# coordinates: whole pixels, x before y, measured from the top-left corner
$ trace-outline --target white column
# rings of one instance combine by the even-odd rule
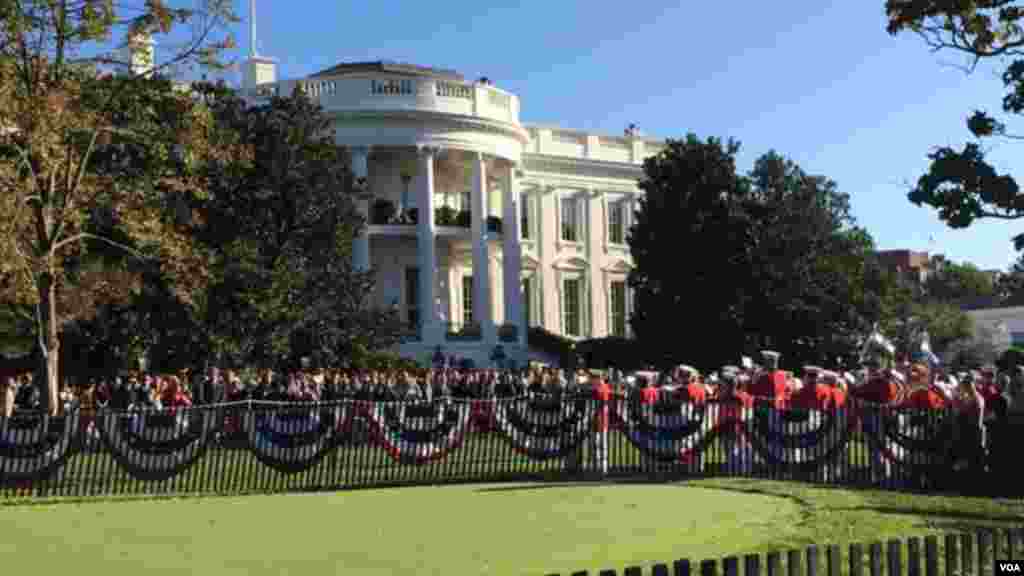
[[[472,184],[471,235],[473,247],[473,315],[475,322],[480,325],[483,338],[485,343],[493,342],[495,338],[491,309],[491,298],[486,218],[488,213],[487,175],[483,153],[471,153],[472,169]]]
[[[433,201],[434,193],[434,161],[437,149],[424,147],[418,150],[417,201],[418,214],[417,227],[417,246],[418,256],[421,328],[421,338],[424,343],[434,343],[437,335],[438,321],[436,315],[435,292],[436,261],[435,254],[435,227]]]
[[[357,198],[356,203],[359,212],[369,226],[369,207],[368,156],[370,151],[369,147],[352,147],[351,152],[352,170],[356,183],[357,188],[361,187],[366,196]],[[353,266],[356,270],[367,271],[370,267],[370,256],[368,232],[365,225],[353,241]]]
[[[517,335],[524,333],[526,324],[521,303],[521,275],[520,212],[523,208],[520,204],[519,192],[515,176],[516,165],[509,164],[504,181],[503,216],[503,279],[504,313],[505,323],[517,326]]]

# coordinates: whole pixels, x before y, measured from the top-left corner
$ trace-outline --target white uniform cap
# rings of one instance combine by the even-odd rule
[[[843,379],[845,380],[848,385],[852,386],[856,383],[856,379],[854,375],[853,374],[849,372],[845,372],[843,375]]]
[[[729,366],[724,366],[721,370],[721,372],[732,372],[737,373],[742,372],[741,368],[738,367],[733,365],[727,365]]]
[[[678,365],[678,369],[692,376],[698,375],[700,373],[696,369],[691,366],[687,365]]]
[[[891,371],[891,374],[895,379],[901,383],[905,383],[906,379],[904,375],[900,372],[896,371]]]
[[[762,357],[767,359],[778,360],[782,355],[776,351],[766,350],[761,352]]]

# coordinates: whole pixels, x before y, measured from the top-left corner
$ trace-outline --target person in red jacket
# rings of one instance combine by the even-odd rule
[[[732,441],[727,453],[727,471],[732,474],[749,474],[753,459],[753,451],[748,439],[742,432],[742,425],[743,411],[754,407],[754,398],[746,392],[738,388],[739,373],[727,370],[722,372],[722,379],[718,390],[719,421],[727,425],[724,430],[727,439]]]
[[[896,401],[900,396],[901,392],[898,377],[891,371],[872,370],[866,382],[852,391],[851,395],[860,400],[874,404],[883,405],[888,405]]]
[[[654,385],[651,379],[644,377],[642,385],[640,389],[640,404],[644,406],[650,406],[656,403],[658,399],[659,390]]]
[[[774,400],[785,397],[787,393],[787,381],[785,373],[779,369],[779,360],[781,355],[777,352],[771,351],[761,351],[764,362],[764,371],[754,380],[750,384],[748,391],[750,395],[761,398],[765,398]]]
[[[930,384],[930,372],[927,366],[923,364],[914,364],[911,368],[911,374],[909,386],[909,391],[904,397],[901,403],[903,407],[925,410],[941,410],[947,405],[946,399],[941,392]]]
[[[831,407],[834,411],[842,408],[846,405],[847,394],[845,387],[846,380],[839,374],[835,372],[827,371],[823,374],[823,381],[830,389],[832,398],[831,401]]]
[[[793,408],[805,410],[817,410],[826,411],[831,409],[833,396],[831,388],[821,383],[820,377],[825,370],[815,366],[805,366],[803,369],[804,375],[802,388],[791,395],[789,399],[789,405]]]
[[[602,477],[608,474],[608,405],[611,401],[611,387],[599,374],[590,374],[590,384],[594,399],[598,403],[597,412],[594,416],[594,432],[591,436],[591,452],[594,456],[596,466]]]
[[[689,367],[680,367],[679,371],[681,380],[681,386],[674,392],[679,399],[696,404],[702,404],[706,402],[707,396],[707,390],[705,385],[699,381],[698,374],[696,370]]]

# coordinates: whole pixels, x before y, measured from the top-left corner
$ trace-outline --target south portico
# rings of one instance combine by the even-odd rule
[[[444,354],[472,359],[478,366],[487,365],[499,344],[505,357],[520,364],[527,358],[525,320],[521,298],[520,214],[516,179],[517,159],[499,156],[464,145],[456,146],[427,141],[406,146],[364,144],[348,147],[355,177],[366,184],[358,207],[368,223],[352,247],[355,268],[377,272],[376,306],[396,307],[410,326],[413,336],[399,346],[402,354],[422,361],[432,356],[440,346]],[[373,208],[389,202],[396,206],[397,221],[383,222]],[[468,222],[452,222],[451,215],[465,216],[468,211]],[[414,223],[400,216],[414,212]]]

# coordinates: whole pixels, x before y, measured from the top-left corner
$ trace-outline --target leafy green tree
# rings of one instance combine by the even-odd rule
[[[881,308],[877,295],[883,288],[877,262],[872,258],[873,242],[867,231],[857,227],[850,211],[849,196],[839,191],[835,183],[825,178],[806,174],[798,165],[774,152],[769,152],[758,159],[750,176],[752,186],[748,206],[752,221],[756,222],[750,272],[752,289],[746,308],[745,322],[748,333],[762,336],[757,346],[770,346],[779,350],[793,363],[828,362],[851,351],[859,337],[880,319]]]
[[[103,77],[101,71],[112,66],[126,70],[128,61],[111,47],[111,38],[123,31],[137,49],[153,34],[165,34],[199,16],[195,11],[174,9],[161,0],[132,2],[64,1],[0,2],[0,214],[0,285],[3,300],[19,310],[29,309],[42,362],[39,381],[45,386],[44,402],[51,414],[57,411],[60,333],[67,320],[60,303],[69,286],[77,286],[76,294],[94,302],[125,296],[125,283],[100,271],[73,277],[71,259],[81,259],[101,245],[120,249],[141,260],[157,260],[167,279],[199,277],[179,273],[184,270],[199,270],[188,239],[168,216],[169,199],[201,193],[202,185],[190,170],[191,164],[219,151],[204,145],[206,119],[187,91],[176,90],[160,76],[166,67],[195,61],[215,66],[217,52],[231,43],[213,39],[215,29],[233,19],[230,0],[210,0],[197,39],[162,60],[139,58],[144,69],[117,77]],[[129,245],[97,233],[96,219],[106,216],[132,241]],[[196,286],[182,284],[175,288],[185,298]]]
[[[748,283],[753,231],[742,206],[749,186],[736,172],[735,157],[740,145],[733,141],[725,143],[713,137],[703,141],[691,134],[683,140],[669,140],[664,151],[644,162],[644,176],[638,185],[644,191],[628,241],[634,262],[628,281],[635,294],[635,311],[630,322],[642,349],[649,354],[648,360],[660,367],[685,361],[708,368],[732,361],[745,342],[743,310],[747,299],[754,296]]]
[[[374,283],[373,272],[352,269],[352,239],[364,223],[355,208],[355,185],[345,157],[335,143],[331,119],[301,92],[260,105],[250,105],[223,87],[207,86],[197,89],[211,108],[223,148],[234,151],[228,163],[207,165],[208,195],[195,204],[203,222],[194,232],[208,251],[214,276],[203,297],[200,319],[217,355],[261,367],[295,367],[304,356],[321,365],[332,365],[393,345],[401,335],[398,320],[390,310],[375,309],[370,303]]]
[[[1008,115],[1020,115],[1024,109],[1024,28],[1024,9],[1019,1],[997,0],[953,2],[942,0],[887,0],[888,32],[893,35],[908,31],[918,34],[933,51],[944,51],[959,54],[966,58],[965,68],[969,73],[982,61],[998,62],[1006,92],[1002,101],[1002,111]],[[970,142],[959,150],[944,145],[928,155],[931,163],[927,173],[921,176],[907,196],[912,203],[936,208],[940,219],[953,228],[966,228],[979,219],[1015,220],[1024,217],[1024,198],[1013,175],[999,173],[987,160],[979,142]],[[977,138],[999,138],[1013,140],[1022,138],[1003,121],[982,110],[977,110],[967,119],[967,128]],[[1024,234],[1013,237],[1017,250],[1024,248]]]
[[[924,291],[929,299],[958,304],[967,304],[984,300],[991,300],[996,298],[997,292],[995,279],[992,274],[981,270],[971,263],[958,264],[937,256],[931,259],[930,272],[925,284]]]

